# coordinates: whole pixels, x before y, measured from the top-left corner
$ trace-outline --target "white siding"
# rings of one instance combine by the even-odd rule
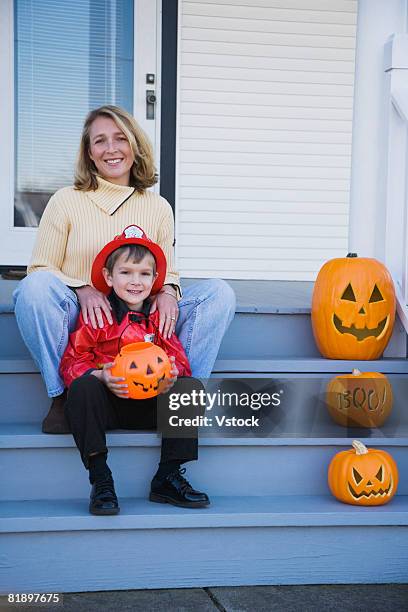
[[[312,280],[325,260],[347,253],[353,95],[357,0],[180,0],[177,208],[177,249],[179,266],[182,276],[239,278],[246,279]]]

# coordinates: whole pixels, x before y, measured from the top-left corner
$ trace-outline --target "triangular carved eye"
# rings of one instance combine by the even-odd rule
[[[380,291],[377,286],[378,285],[375,285],[370,298],[369,301],[369,303],[384,301],[384,299]]]
[[[353,476],[356,483],[359,484],[361,482],[362,478],[362,477],[357,470],[353,467]]]
[[[349,283],[345,290],[344,291],[341,297],[341,299],[351,301],[356,302],[356,298],[355,297],[354,292],[350,283]]]
[[[383,470],[382,466],[381,466],[377,474],[376,473],[376,477],[381,483],[383,479]]]
[[[137,366],[133,360],[129,367],[129,369],[137,369]]]
[[[162,358],[158,356],[157,360],[159,364],[162,363],[163,363],[163,359]]]
[[[146,374],[153,374],[153,371],[151,367],[150,366],[149,364],[147,367]]]

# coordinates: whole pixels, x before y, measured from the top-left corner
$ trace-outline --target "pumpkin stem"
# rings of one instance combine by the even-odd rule
[[[355,450],[357,455],[361,455],[369,453],[367,448],[362,442],[357,440],[353,440],[352,443],[352,445]]]
[[[361,375],[361,371],[359,369],[355,368],[353,368],[352,373],[353,376],[357,376]]]
[[[352,252],[348,253],[346,257],[349,258],[356,258],[358,257],[357,253],[350,253]]]

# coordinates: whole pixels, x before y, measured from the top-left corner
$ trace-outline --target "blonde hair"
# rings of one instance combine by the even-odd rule
[[[76,189],[85,191],[96,190],[98,187],[96,166],[89,156],[90,142],[90,128],[94,120],[101,115],[111,118],[126,137],[132,150],[135,159],[130,172],[130,185],[136,188],[137,192],[142,192],[156,183],[158,179],[155,166],[152,146],[147,136],[131,114],[119,107],[109,105],[105,105],[89,112],[84,122],[76,164],[74,185]]]

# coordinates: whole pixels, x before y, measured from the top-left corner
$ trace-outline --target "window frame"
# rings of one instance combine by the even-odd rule
[[[0,202],[0,272],[9,269],[25,269],[37,235],[37,227],[14,227],[15,174],[16,164],[15,135],[14,122],[15,118],[14,47],[14,0],[0,0],[0,89],[3,93],[1,101],[3,111],[0,115],[0,129],[3,136],[3,145],[0,151],[0,183],[1,187]],[[140,121],[145,130],[145,90],[152,88],[145,83],[146,74],[152,72],[156,75],[154,88],[156,92],[155,124],[149,134],[153,142],[157,164],[160,168],[161,100],[161,32],[162,0],[133,0],[134,8],[133,37],[134,63],[133,114],[144,119]],[[139,27],[141,16],[155,24],[154,37],[149,29]],[[150,53],[141,54],[137,52],[141,44],[145,45],[149,44]],[[159,194],[160,182],[152,189]]]
[[[3,137],[3,145],[0,149],[0,184],[2,185],[1,208],[0,238],[2,246],[0,253],[0,265],[16,264],[12,267],[19,267],[21,263],[21,241],[28,242],[34,244],[36,233],[36,228],[28,227],[15,227],[14,223],[15,161],[14,118],[14,0],[3,0],[0,4],[0,88],[4,93],[2,101],[2,108],[4,112],[0,113],[0,130]]]

